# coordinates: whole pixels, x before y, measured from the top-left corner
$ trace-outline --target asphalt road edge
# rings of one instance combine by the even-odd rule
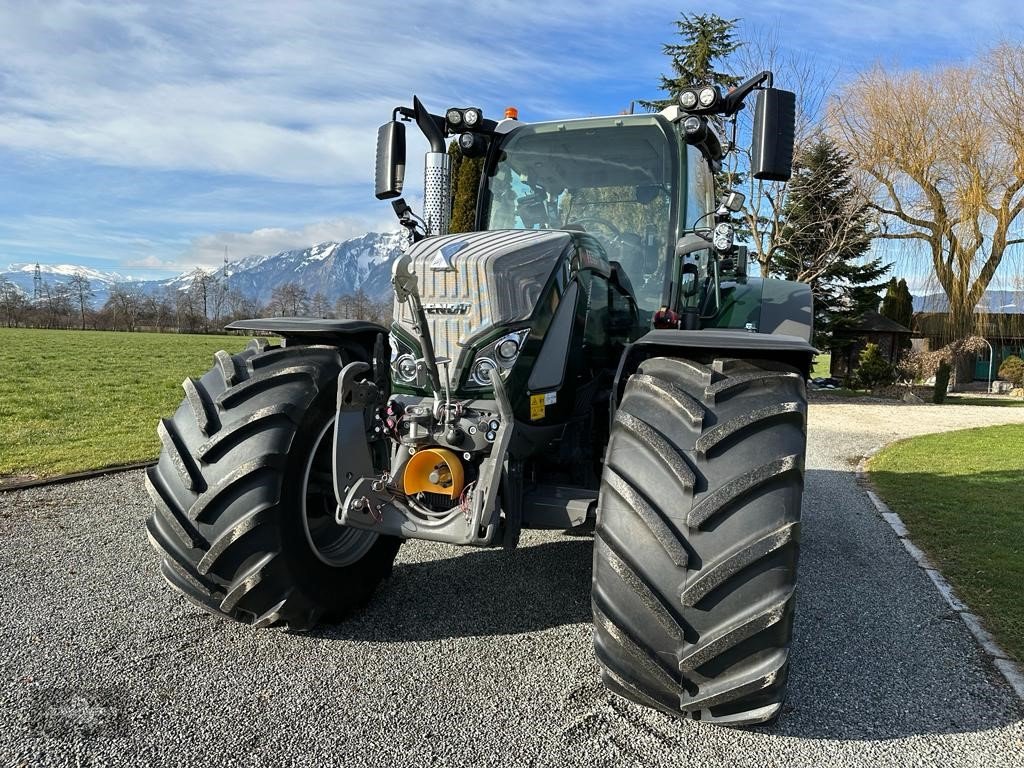
[[[917,564],[928,576],[949,606],[959,617],[984,652],[991,660],[1021,701],[1024,702],[1024,671],[1001,647],[983,626],[979,617],[968,610],[967,606],[957,597],[953,588],[940,572],[928,559],[924,552],[910,540],[908,531],[898,514],[891,510],[874,490],[866,469],[867,460],[885,446],[878,446],[863,456],[856,468],[856,476],[863,486],[868,497],[880,515],[892,529],[904,547]]]

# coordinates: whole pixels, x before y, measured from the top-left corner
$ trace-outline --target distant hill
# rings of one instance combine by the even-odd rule
[[[229,278],[232,288],[262,303],[268,302],[275,287],[288,282],[296,282],[311,293],[322,291],[329,302],[362,289],[371,299],[385,299],[390,295],[391,262],[400,252],[405,237],[400,233],[369,233],[343,242],[325,242],[303,249],[284,251],[270,255],[254,255],[229,264]],[[146,293],[155,293],[169,287],[187,290],[194,273],[190,271],[166,280],[142,280],[121,274],[70,265],[41,265],[41,278],[51,286],[65,283],[78,271],[89,279],[95,295],[93,305],[98,308],[105,302],[115,284],[129,283]],[[0,279],[8,280],[27,296],[33,295],[34,264],[15,264],[0,274]]]
[[[990,314],[1024,314],[1024,291],[988,290],[976,307],[976,312]],[[944,313],[949,311],[948,298],[942,293],[937,293],[913,297],[914,312],[929,312]]]
[[[298,283],[311,294],[321,290],[329,303],[362,289],[373,300],[388,300],[391,290],[390,282],[391,264],[401,251],[405,235],[395,233],[370,233],[340,242],[330,241],[302,249],[289,250],[270,255],[254,255],[229,264],[229,279],[233,288],[263,304],[268,303],[275,287],[288,282]],[[106,300],[112,286],[121,283],[129,283],[146,293],[156,293],[169,287],[187,290],[194,273],[190,271],[166,280],[144,280],[128,275],[69,265],[41,265],[41,277],[51,285],[66,283],[78,270],[88,277],[96,294],[92,305],[99,308]],[[989,313],[1024,314],[1024,291],[989,290],[978,306],[978,311]],[[14,264],[0,274],[0,279],[7,279],[29,297],[33,292],[34,264]],[[944,294],[934,293],[913,297],[914,312],[948,312],[948,302]]]

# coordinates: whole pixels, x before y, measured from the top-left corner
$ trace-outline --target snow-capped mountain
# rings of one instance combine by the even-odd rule
[[[331,302],[344,295],[350,295],[361,289],[372,298],[380,299],[389,295],[391,262],[400,252],[405,237],[399,233],[370,233],[340,243],[334,242],[322,243],[309,248],[285,251],[269,256],[252,256],[229,265],[229,278],[232,288],[263,303],[269,301],[274,288],[285,283],[294,282],[306,289],[311,295],[319,291]],[[184,286],[191,280],[189,275],[183,275],[170,282]]]
[[[329,303],[361,289],[373,299],[385,299],[390,293],[391,262],[400,252],[405,239],[402,233],[368,233],[345,241],[321,243],[308,248],[285,251],[270,255],[254,255],[229,264],[228,271],[231,288],[262,303],[268,302],[275,287],[290,282],[298,283],[311,294],[322,292]],[[190,271],[166,280],[142,280],[129,276],[71,265],[40,265],[42,280],[52,286],[65,283],[78,272],[89,279],[94,294],[93,307],[103,306],[113,285],[131,282],[137,290],[149,294],[158,293],[168,287],[183,290],[191,285],[195,272]],[[27,296],[33,296],[35,264],[15,264],[0,274],[0,280],[8,280]]]
[[[40,276],[44,282],[51,286],[65,284],[76,274],[82,274],[90,281],[90,285],[100,302],[105,301],[111,287],[118,283],[134,282],[134,278],[117,273],[97,270],[92,268],[69,265],[40,265]],[[12,264],[8,269],[0,274],[0,280],[5,280],[11,283],[24,294],[30,297],[34,295],[35,264]]]
[[[401,233],[370,233],[340,242],[325,242],[302,249],[289,250],[267,255],[254,255],[228,264],[230,288],[263,304],[268,303],[275,287],[291,282],[299,284],[311,295],[321,291],[329,303],[362,289],[373,300],[388,300],[391,292],[390,282],[391,264],[401,251],[405,236]],[[195,273],[190,271],[166,280],[143,280],[133,276],[71,265],[41,265],[41,278],[51,286],[68,282],[73,275],[80,273],[89,279],[94,294],[92,306],[99,309],[107,299],[111,288],[117,284],[132,283],[136,290],[149,294],[159,293],[167,288],[186,290],[192,283]],[[979,303],[978,312],[1024,314],[1024,291],[988,290]],[[33,297],[34,264],[13,264],[0,274],[0,280],[7,280],[28,297]],[[942,293],[914,295],[914,310],[918,312],[948,312],[948,302]]]

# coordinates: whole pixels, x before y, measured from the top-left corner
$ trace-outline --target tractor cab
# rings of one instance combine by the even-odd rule
[[[708,163],[695,151],[688,153],[676,127],[661,115],[648,114],[519,125],[500,137],[489,156],[481,186],[477,227],[481,230],[514,229],[554,229],[586,231],[598,239],[608,259],[619,264],[647,326],[664,299],[666,268],[683,225],[708,212],[712,190]],[[679,195],[679,190],[693,190],[691,195]],[[699,183],[691,188],[688,175]]]

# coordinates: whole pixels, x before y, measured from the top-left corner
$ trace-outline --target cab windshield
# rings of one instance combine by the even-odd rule
[[[580,229],[595,235],[603,244],[610,260],[619,262],[631,282],[639,308],[650,313],[658,309],[661,301],[666,259],[673,245],[674,186],[677,177],[675,144],[654,115],[523,126],[508,135],[487,175],[485,222],[488,229]]]

